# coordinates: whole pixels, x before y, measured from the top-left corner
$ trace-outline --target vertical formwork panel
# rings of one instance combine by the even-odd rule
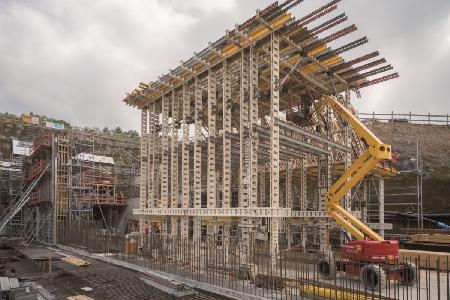
[[[249,158],[248,190],[248,207],[258,207],[258,148],[259,138],[258,133],[253,126],[258,124],[258,95],[258,54],[256,49],[253,45],[249,47],[249,93],[248,114],[249,112],[248,120],[248,141],[247,145]],[[249,227],[249,236],[246,245],[248,249],[253,249],[255,234],[254,230],[256,222],[256,218],[249,218],[246,220]],[[248,251],[249,259],[252,259],[253,255],[253,251]]]
[[[153,147],[154,143],[154,132],[155,128],[153,112],[153,105],[149,105],[147,118],[148,120],[148,124],[146,136],[147,148],[146,162],[147,166],[146,170],[147,194],[145,205],[149,208],[154,207],[153,196],[154,187],[153,178],[152,173],[153,175],[153,157],[154,151]],[[142,139],[144,138],[144,134],[142,134]],[[144,179],[141,178],[141,184]],[[141,173],[142,175],[142,168]],[[141,155],[142,158],[142,152]],[[142,186],[141,189],[142,191]]]
[[[257,50],[252,45],[250,48],[250,102],[249,117],[250,121],[249,128],[251,144],[251,157],[250,155],[251,163],[251,178],[250,182],[251,186],[250,193],[250,207],[258,207],[258,145],[259,141],[258,132],[253,130],[254,129],[253,125],[257,125],[259,116],[258,99],[258,56]]]
[[[351,128],[346,122],[343,129],[344,131],[344,144],[351,149],[352,149],[351,140]],[[348,211],[352,210],[351,209],[351,198],[352,200],[351,188],[344,196],[344,208]],[[352,163],[352,153],[351,151],[347,151],[344,155],[344,164],[345,170],[349,169]],[[345,107],[349,109],[351,104],[350,101],[350,91],[348,88],[345,92],[344,103]],[[344,232],[346,231],[342,231],[341,234],[341,242],[343,245],[344,237]],[[347,232],[349,236],[349,234],[351,233]]]
[[[345,145],[351,149],[351,128],[346,122],[344,129],[344,136],[345,142],[344,140]],[[344,208],[348,211],[352,210],[351,209],[351,189],[345,194],[344,199]],[[348,150],[345,154],[344,165],[346,170],[351,167],[352,161],[352,152]],[[350,91],[348,88],[345,92],[344,104],[346,108],[350,109]]]
[[[148,108],[142,108],[141,113],[141,152],[140,159],[141,157],[140,192],[140,209],[144,209],[147,208],[148,194],[148,152]]]
[[[216,155],[215,143],[216,135],[216,80],[215,75],[211,69],[208,70],[207,85],[207,91],[208,95],[207,101],[208,125],[208,137],[207,144],[208,142],[207,163],[207,208],[216,208],[216,163],[215,165]],[[208,234],[214,235],[216,231],[216,226],[212,225],[208,225]]]
[[[285,194],[286,192],[286,207],[292,209],[293,207],[293,201],[292,186],[293,166],[293,162],[290,160],[286,162],[286,183],[285,185],[286,189]],[[286,219],[285,222],[285,232],[287,240],[288,245],[288,249],[291,248],[292,236],[291,225],[288,219]]]
[[[331,186],[331,177],[332,175],[331,168],[333,160],[331,153],[332,148],[328,145],[327,149],[330,154],[324,155],[319,156],[318,161],[318,171],[319,211],[325,211],[325,195]],[[319,250],[325,253],[331,251],[329,239],[329,235],[328,218],[319,218]],[[326,118],[327,126],[323,125],[326,127],[326,132],[327,138],[330,138],[330,133],[329,124],[331,124],[331,109],[328,107],[326,107],[324,112]]]
[[[56,188],[56,218],[57,224],[55,230],[58,233],[58,226],[62,226],[63,222],[68,219],[69,199],[69,145],[67,137],[61,134],[57,138],[56,144],[57,154],[56,152],[57,160],[57,165]],[[59,241],[60,237],[57,236],[57,242]]]
[[[270,158],[270,189],[271,208],[279,208],[279,167],[280,163],[279,156],[279,127],[275,124],[274,120],[279,117],[279,88],[278,84],[279,80],[279,38],[276,33],[272,33],[271,38],[271,101],[270,105],[271,107],[270,130],[270,151],[271,149]],[[279,218],[272,218],[271,221],[270,243],[271,259],[272,266],[274,267],[276,263],[276,254],[278,253],[279,233]]]
[[[266,207],[267,206],[266,193],[266,170],[265,168],[261,168],[261,172],[259,172],[259,197],[258,206],[262,207]]]
[[[223,64],[223,170],[222,174],[223,178],[223,208],[229,208],[231,200],[231,140],[230,136],[231,132],[231,110],[232,106],[231,91],[231,83],[230,74],[228,68],[228,63],[226,59]]]
[[[307,209],[307,163],[306,165],[307,160],[306,158],[302,158],[300,164],[300,210],[302,211],[306,211]],[[301,241],[302,249],[304,250],[306,249],[307,235],[307,227],[304,223],[301,226]]]
[[[239,130],[240,152],[240,198],[239,207],[249,207],[250,202],[251,184],[250,180],[251,174],[251,151],[249,111],[250,97],[249,85],[250,53],[248,48],[241,51],[240,79],[240,126]],[[250,242],[250,220],[248,217],[244,217],[240,220],[242,244],[241,250],[249,246]],[[245,253],[241,253],[240,258],[242,263],[245,263],[247,259]]]
[[[202,113],[202,87],[199,76],[196,76],[194,84],[194,116],[195,120],[194,143],[194,208],[201,208],[201,197],[202,187],[201,183],[202,171],[202,153],[201,149],[202,123],[201,115]],[[194,217],[193,230],[193,237],[194,241],[198,241],[200,237],[201,231],[201,217]]]
[[[162,119],[161,130],[161,176],[161,193],[160,208],[167,208],[169,199],[169,136],[170,132],[169,119],[169,114],[170,102],[171,98],[170,95],[164,95],[162,98],[162,114],[161,121]],[[167,234],[167,220],[162,221],[162,232]]]
[[[363,179],[363,201],[362,216],[361,220],[365,223],[368,223],[368,214],[367,210],[368,202],[368,180]]]
[[[172,93],[172,115],[171,138],[172,143],[171,152],[171,190],[171,200],[170,207],[174,208],[178,208],[178,152],[178,131],[180,127],[178,110],[179,106],[179,101],[178,95],[175,95],[175,90]],[[171,217],[171,232],[172,236],[176,236],[178,232],[178,217]]]
[[[149,147],[149,129],[149,111],[147,107],[143,107],[141,110],[141,136],[140,143],[141,141],[140,150],[140,195],[139,208],[144,209],[148,207],[149,196],[151,188],[149,180],[150,178],[149,174],[149,170],[150,166],[149,161],[150,152]],[[139,216],[139,232],[142,229],[146,218],[145,216]]]
[[[384,204],[385,206],[384,199],[384,178],[382,177],[381,176],[378,180],[378,191],[379,211],[379,223],[380,227],[379,234],[383,239],[384,237],[384,211]]]
[[[148,141],[148,207],[155,207],[159,195],[157,178],[156,173],[157,169],[157,149],[159,142],[159,131],[158,129],[159,125],[159,121],[158,114],[156,111],[156,104],[154,101],[149,108],[149,118]]]
[[[207,208],[216,208],[216,181],[215,162],[216,156],[215,149],[216,127],[216,82],[215,75],[210,68],[208,72],[208,139],[207,174]]]
[[[190,99],[187,95],[186,84],[183,84],[182,93],[183,119],[183,126],[182,130],[183,136],[182,142],[183,146],[182,151],[182,208],[189,208],[190,196],[190,153],[189,148],[190,144],[189,137],[189,127],[190,105]],[[189,234],[189,217],[182,217],[181,222],[181,235],[183,239],[187,239]]]
[[[223,185],[222,196],[222,208],[225,209],[230,208],[231,202],[231,162],[231,139],[230,134],[232,133],[231,120],[232,99],[231,98],[231,80],[228,61],[226,59],[223,63],[223,82],[222,86],[223,90],[223,160],[222,168],[223,166],[222,175]],[[224,262],[226,264],[228,260],[228,254],[230,230],[229,226],[224,226],[223,231]]]

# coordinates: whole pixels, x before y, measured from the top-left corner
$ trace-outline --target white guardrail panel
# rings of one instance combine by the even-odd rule
[[[133,210],[133,214],[140,215],[167,216],[188,216],[221,217],[277,217],[300,218],[319,218],[328,217],[328,214],[324,211],[293,211],[288,208],[279,208],[262,207],[258,208],[157,208],[135,209]],[[360,212],[352,211],[351,213],[357,217],[360,217]]]

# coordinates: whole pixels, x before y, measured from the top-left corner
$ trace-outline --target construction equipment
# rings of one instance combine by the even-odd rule
[[[379,289],[387,280],[396,280],[401,283],[408,285],[414,284],[416,280],[416,268],[414,264],[410,263],[399,264],[399,243],[395,240],[385,240],[360,220],[340,206],[340,200],[382,160],[391,160],[391,146],[383,143],[356,117],[333,96],[323,96],[321,101],[329,106],[344,119],[362,141],[366,148],[358,158],[332,186],[325,196],[327,213],[340,225],[356,239],[341,246],[342,257],[338,259],[329,257],[321,258],[318,263],[318,270],[322,277],[327,279],[332,278],[336,271],[342,271],[353,276],[359,276],[364,286],[373,290]]]

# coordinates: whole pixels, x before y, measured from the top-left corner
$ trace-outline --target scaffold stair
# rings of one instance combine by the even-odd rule
[[[21,196],[18,200],[13,202],[2,214],[0,218],[0,232],[3,230],[8,223],[23,207],[26,204],[30,197],[30,193],[40,180],[43,176],[47,169],[49,168],[50,164],[47,164],[47,165],[39,175],[39,176],[34,179],[21,195]]]

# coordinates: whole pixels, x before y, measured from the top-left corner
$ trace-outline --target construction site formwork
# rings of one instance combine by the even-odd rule
[[[70,200],[70,220],[84,220],[91,221],[95,219],[102,219],[105,227],[118,227],[120,213],[127,204],[128,198],[118,186],[118,177],[113,159],[110,157],[95,155],[95,137],[91,134],[80,132],[72,132],[70,135],[71,153],[70,174],[70,189],[71,193]]]
[[[23,171],[26,176],[27,187],[30,191],[28,195],[22,195],[22,197],[26,197],[24,205],[20,212],[24,216],[22,225],[15,235],[23,240],[25,244],[29,244],[35,240],[44,243],[55,243],[57,240],[57,227],[60,222],[67,220],[68,212],[67,208],[69,200],[68,187],[69,153],[69,147],[67,139],[62,132],[54,132],[50,130],[42,130],[37,137],[33,140],[29,155],[22,160],[26,166]]]
[[[160,233],[194,240],[214,236],[218,245],[226,248],[235,243],[250,247],[257,240],[268,240],[273,260],[282,248],[311,246],[322,252],[330,251],[332,243],[331,233],[336,232],[341,243],[346,234],[326,215],[324,196],[334,181],[345,171],[364,149],[364,143],[338,114],[319,100],[324,95],[335,95],[345,107],[356,113],[351,103],[351,91],[358,96],[361,88],[398,77],[397,72],[374,79],[370,77],[391,70],[377,51],[345,61],[341,53],[351,58],[353,49],[368,43],[365,37],[334,48],[328,45],[356,30],[356,25],[345,26],[347,19],[344,13],[331,18],[339,1],[333,1],[297,20],[290,11],[303,1],[287,1],[281,4],[275,3],[260,11],[253,17],[229,31],[225,35],[155,82],[140,83],[138,88],[127,95],[124,102],[141,110],[141,152],[140,207],[133,212],[141,216],[141,227]],[[361,184],[342,199],[344,208],[361,218],[367,217],[365,184]],[[388,166],[377,165],[370,174],[382,182],[384,176],[391,176],[397,173]],[[380,213],[380,224],[370,224],[383,232],[385,225]],[[379,192],[380,212],[383,206],[383,193]],[[249,257],[241,257],[242,261],[250,261]]]
[[[23,158],[24,154],[19,154],[12,152],[9,158],[0,161],[0,202],[1,210],[4,211],[18,199],[20,198],[22,189],[26,182],[26,177],[23,171],[24,167]],[[21,211],[9,221],[5,229],[5,234],[12,235],[18,231],[23,226],[23,214]]]
[[[94,142],[93,136],[84,132],[72,131],[50,130],[46,129],[40,131],[31,144],[28,153],[7,161],[2,161],[0,171],[1,203],[4,208],[0,216],[0,230],[7,229],[4,233],[12,237],[20,238],[26,245],[34,241],[46,243],[55,243],[60,240],[58,227],[66,221],[78,220],[91,221],[100,219],[107,229],[119,227],[120,223],[125,221],[120,218],[128,199],[122,190],[124,185],[119,186],[118,173],[127,173],[127,168],[116,169],[112,157],[101,156],[95,155]]]

